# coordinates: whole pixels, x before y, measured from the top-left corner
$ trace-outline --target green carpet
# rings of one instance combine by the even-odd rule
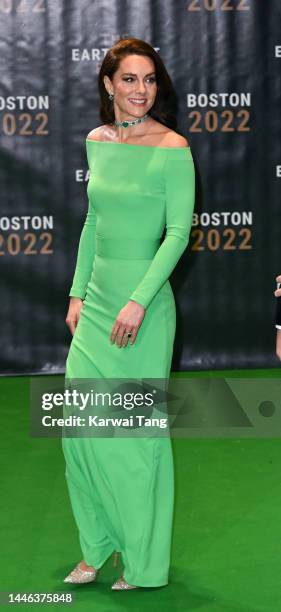
[[[220,612],[281,612],[280,578],[281,513],[281,456],[279,439],[173,439],[176,482],[175,514],[170,584],[164,588],[112,593],[110,586],[114,579],[121,574],[122,566],[114,567],[112,556],[103,567],[96,583],[78,586],[64,585],[63,578],[81,558],[77,532],[72,516],[64,475],[64,460],[59,439],[36,439],[29,436],[29,377],[2,377],[0,381],[1,402],[2,458],[1,483],[1,591],[45,593],[66,592],[74,594],[76,602],[69,608],[79,612],[93,609],[103,612],[118,610],[148,611],[172,610]],[[238,372],[228,370],[224,372],[200,372],[197,376],[278,376],[278,370],[262,370]],[[16,608],[56,610],[59,606],[54,604],[19,604]],[[0,610],[7,609],[12,606],[0,606]],[[61,604],[65,610],[70,606]]]

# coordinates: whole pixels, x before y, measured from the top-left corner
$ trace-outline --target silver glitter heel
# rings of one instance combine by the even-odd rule
[[[139,588],[139,587],[128,584],[122,575],[117,581],[112,584],[111,589],[114,590],[124,590],[135,589]]]
[[[82,584],[90,583],[91,582],[95,581],[97,575],[97,571],[96,569],[90,570],[82,570],[80,567],[80,563],[78,563],[78,565],[72,571],[64,580],[65,583]]]

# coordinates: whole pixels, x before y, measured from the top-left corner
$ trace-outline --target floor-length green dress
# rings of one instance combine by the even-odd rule
[[[188,244],[194,204],[195,179],[193,158],[189,147],[160,147],[97,141],[87,138],[86,146],[90,175],[88,186],[88,211],[80,238],[75,272],[69,296],[81,297],[84,301],[79,321],[72,340],[66,364],[67,379],[92,378],[169,378],[176,324],[176,313],[174,295],[168,278]],[[66,463],[66,478],[72,507],[78,530],[83,557],[87,564],[99,569],[113,551],[120,551],[124,567],[124,576],[129,584],[140,586],[160,586],[168,583],[174,498],[174,479],[171,441],[169,437],[99,437],[63,438],[62,442]],[[120,310],[131,299],[146,307],[145,315],[134,343],[121,348],[110,342],[111,331]],[[164,240],[159,243],[165,229]]]

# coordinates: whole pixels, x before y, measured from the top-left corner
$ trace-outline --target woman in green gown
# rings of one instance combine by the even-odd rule
[[[88,211],[80,238],[75,272],[70,293],[70,303],[66,321],[73,335],[66,365],[66,379],[139,379],[146,378],[169,379],[176,325],[176,313],[174,296],[168,279],[188,244],[193,212],[195,184],[193,159],[187,140],[173,129],[173,117],[168,107],[173,95],[172,84],[160,57],[150,45],[138,39],[119,40],[108,52],[103,61],[99,76],[102,126],[91,131],[86,138],[86,150],[90,173],[88,188]],[[78,583],[94,581],[99,570],[113,551],[119,551],[124,565],[123,575],[112,585],[113,589],[162,586],[168,584],[174,499],[173,457],[170,437],[65,437],[62,441],[66,465],[66,476],[71,503],[78,530],[83,559],[64,581]],[[163,229],[167,230],[161,244]]]

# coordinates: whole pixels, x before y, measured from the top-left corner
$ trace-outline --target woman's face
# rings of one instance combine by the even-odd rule
[[[118,70],[114,73],[112,83],[106,75],[105,82],[107,86],[107,91],[114,94],[114,104],[124,116],[132,115],[133,118],[141,117],[150,110],[154,103],[157,92],[157,88],[155,68],[154,62],[148,57],[135,54],[131,54],[121,60]]]

